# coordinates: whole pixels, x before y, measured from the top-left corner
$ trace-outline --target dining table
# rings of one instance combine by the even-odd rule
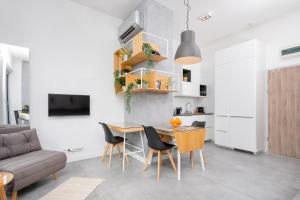
[[[181,154],[188,153],[192,156],[194,152],[199,150],[199,153],[201,162],[202,170],[205,170],[205,166],[203,157],[203,153],[202,151],[204,147],[204,143],[206,132],[205,128],[202,128],[190,126],[180,126],[175,128],[167,125],[163,125],[159,126],[154,127],[160,135],[163,141],[166,142],[175,141],[177,148],[177,167],[178,179],[180,182],[181,178]]]
[[[125,156],[128,155],[133,154],[142,153],[144,159],[145,159],[145,155],[143,139],[142,133],[144,130],[142,126],[142,125],[134,123],[128,122],[117,122],[113,123],[108,123],[108,126],[113,130],[119,133],[123,134],[124,141],[123,150],[123,163],[122,169],[124,173],[125,169]],[[127,134],[137,134],[137,132],[140,136],[141,144],[141,146],[137,146],[126,142],[127,138],[126,139]],[[128,148],[126,152],[126,146],[130,146],[131,148],[136,149],[133,151],[129,151]]]

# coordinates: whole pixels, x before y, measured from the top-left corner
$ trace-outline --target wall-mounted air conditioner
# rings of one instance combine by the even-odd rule
[[[288,46],[280,49],[280,56],[283,58],[287,58],[295,56],[299,56],[300,54],[300,42],[299,44],[293,45]]]
[[[130,15],[124,21],[120,26],[118,30],[118,34],[119,40],[122,44],[125,44],[127,42],[138,33],[143,30],[144,22],[143,13],[137,10]]]

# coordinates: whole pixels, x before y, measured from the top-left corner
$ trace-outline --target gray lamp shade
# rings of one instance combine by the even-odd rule
[[[175,63],[180,64],[194,64],[200,62],[202,58],[201,55],[200,50],[198,46],[195,42],[195,32],[191,30],[187,30],[181,33],[181,43],[178,48],[175,55]]]

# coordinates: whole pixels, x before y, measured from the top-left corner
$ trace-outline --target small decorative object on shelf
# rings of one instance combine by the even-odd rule
[[[129,59],[132,55],[132,50],[126,47],[122,47],[120,51],[121,51],[122,56],[122,60],[125,61]]]
[[[155,85],[156,87],[156,89],[161,89],[161,80],[157,80]]]
[[[145,80],[143,80],[142,83],[144,89],[147,89],[148,88],[148,84],[149,82]]]
[[[177,117],[175,117],[171,119],[170,122],[170,123],[174,129],[180,126],[182,123],[181,119]]]
[[[168,77],[167,82],[167,89],[169,90],[171,87],[172,89],[173,81],[172,77]]]
[[[141,79],[137,79],[135,80],[136,84],[136,88],[141,88]]]

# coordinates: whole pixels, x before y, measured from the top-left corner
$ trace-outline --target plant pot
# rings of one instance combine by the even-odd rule
[[[123,61],[127,61],[128,59],[128,55],[123,55]]]
[[[126,86],[122,86],[122,91],[125,92],[127,88]]]
[[[141,84],[136,84],[136,88],[139,89],[141,88]]]
[[[148,83],[143,83],[143,88],[146,89],[148,88]]]

